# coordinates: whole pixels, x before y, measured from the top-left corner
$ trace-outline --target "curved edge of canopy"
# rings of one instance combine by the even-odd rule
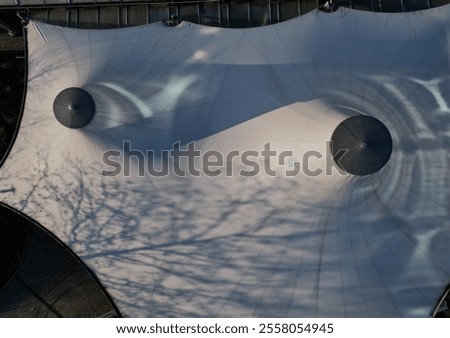
[[[22,120],[23,115],[24,115],[27,92],[28,84],[28,31],[27,27],[23,27],[24,51],[24,75],[23,92],[19,114],[18,119],[16,123],[14,132],[7,148],[4,155],[0,160],[0,167],[1,169],[11,152],[17,138]]]

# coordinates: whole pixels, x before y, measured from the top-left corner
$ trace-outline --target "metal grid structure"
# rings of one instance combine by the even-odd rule
[[[13,8],[28,11],[31,18],[49,23],[70,27],[98,29],[124,27],[145,24],[164,20],[173,14],[182,20],[212,26],[236,28],[261,26],[284,21],[309,12],[319,6],[324,0],[268,0],[236,1],[223,0],[193,1],[186,0],[168,1],[159,1],[104,0],[0,0],[0,8]],[[336,0],[335,4],[361,10],[388,12],[403,12],[421,10],[446,4],[450,0]]]

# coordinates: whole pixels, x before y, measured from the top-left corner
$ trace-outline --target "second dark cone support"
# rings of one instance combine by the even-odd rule
[[[338,165],[349,174],[362,176],[374,173],[383,168],[390,158],[392,151],[392,139],[389,131],[383,123],[377,119],[369,116],[361,115],[348,118],[339,124],[333,133],[332,138],[332,150],[333,158]]]

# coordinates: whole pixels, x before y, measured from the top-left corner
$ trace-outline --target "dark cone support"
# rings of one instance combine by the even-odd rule
[[[53,105],[54,114],[57,120],[63,125],[68,128],[75,129],[81,128],[89,124],[93,118],[95,113],[95,102],[89,93],[80,88],[71,87],[73,88],[68,88],[59,93],[55,99]]]
[[[383,123],[375,118],[362,115],[348,118],[339,124],[333,133],[332,138],[332,150],[333,158],[338,165],[349,174],[364,176],[374,173],[381,169],[387,162],[391,156],[392,148],[392,139],[390,133]]]

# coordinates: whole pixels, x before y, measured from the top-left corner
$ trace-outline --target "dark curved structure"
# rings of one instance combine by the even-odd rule
[[[432,317],[437,318],[450,318],[450,285],[448,285],[445,291],[439,300],[432,314]]]
[[[23,59],[20,58],[22,51],[8,52],[1,52],[0,55],[2,62],[6,61],[7,67],[9,66],[11,72],[7,72],[3,68],[0,76],[2,87],[0,91],[0,109],[1,113],[0,124],[0,167],[2,167],[12,147],[17,136],[23,113],[27,89],[28,65],[27,58],[28,52],[26,40],[26,30],[24,30]],[[7,87],[14,89],[12,95],[6,92]],[[7,60],[4,59],[5,55]]]
[[[95,276],[70,249],[37,223],[7,206],[0,204],[0,317],[120,317],[120,313],[108,294]]]
[[[56,119],[64,126],[71,129],[79,129],[89,124],[92,120],[95,114],[95,103],[92,97],[88,92],[81,88],[71,87],[72,88],[67,88],[58,94],[53,103],[53,109]]]
[[[348,118],[339,124],[333,133],[332,138],[332,150],[333,158],[341,168],[350,174],[361,176],[372,174],[383,168],[390,158],[392,151],[392,139],[389,131],[383,123],[374,117],[360,115]]]

